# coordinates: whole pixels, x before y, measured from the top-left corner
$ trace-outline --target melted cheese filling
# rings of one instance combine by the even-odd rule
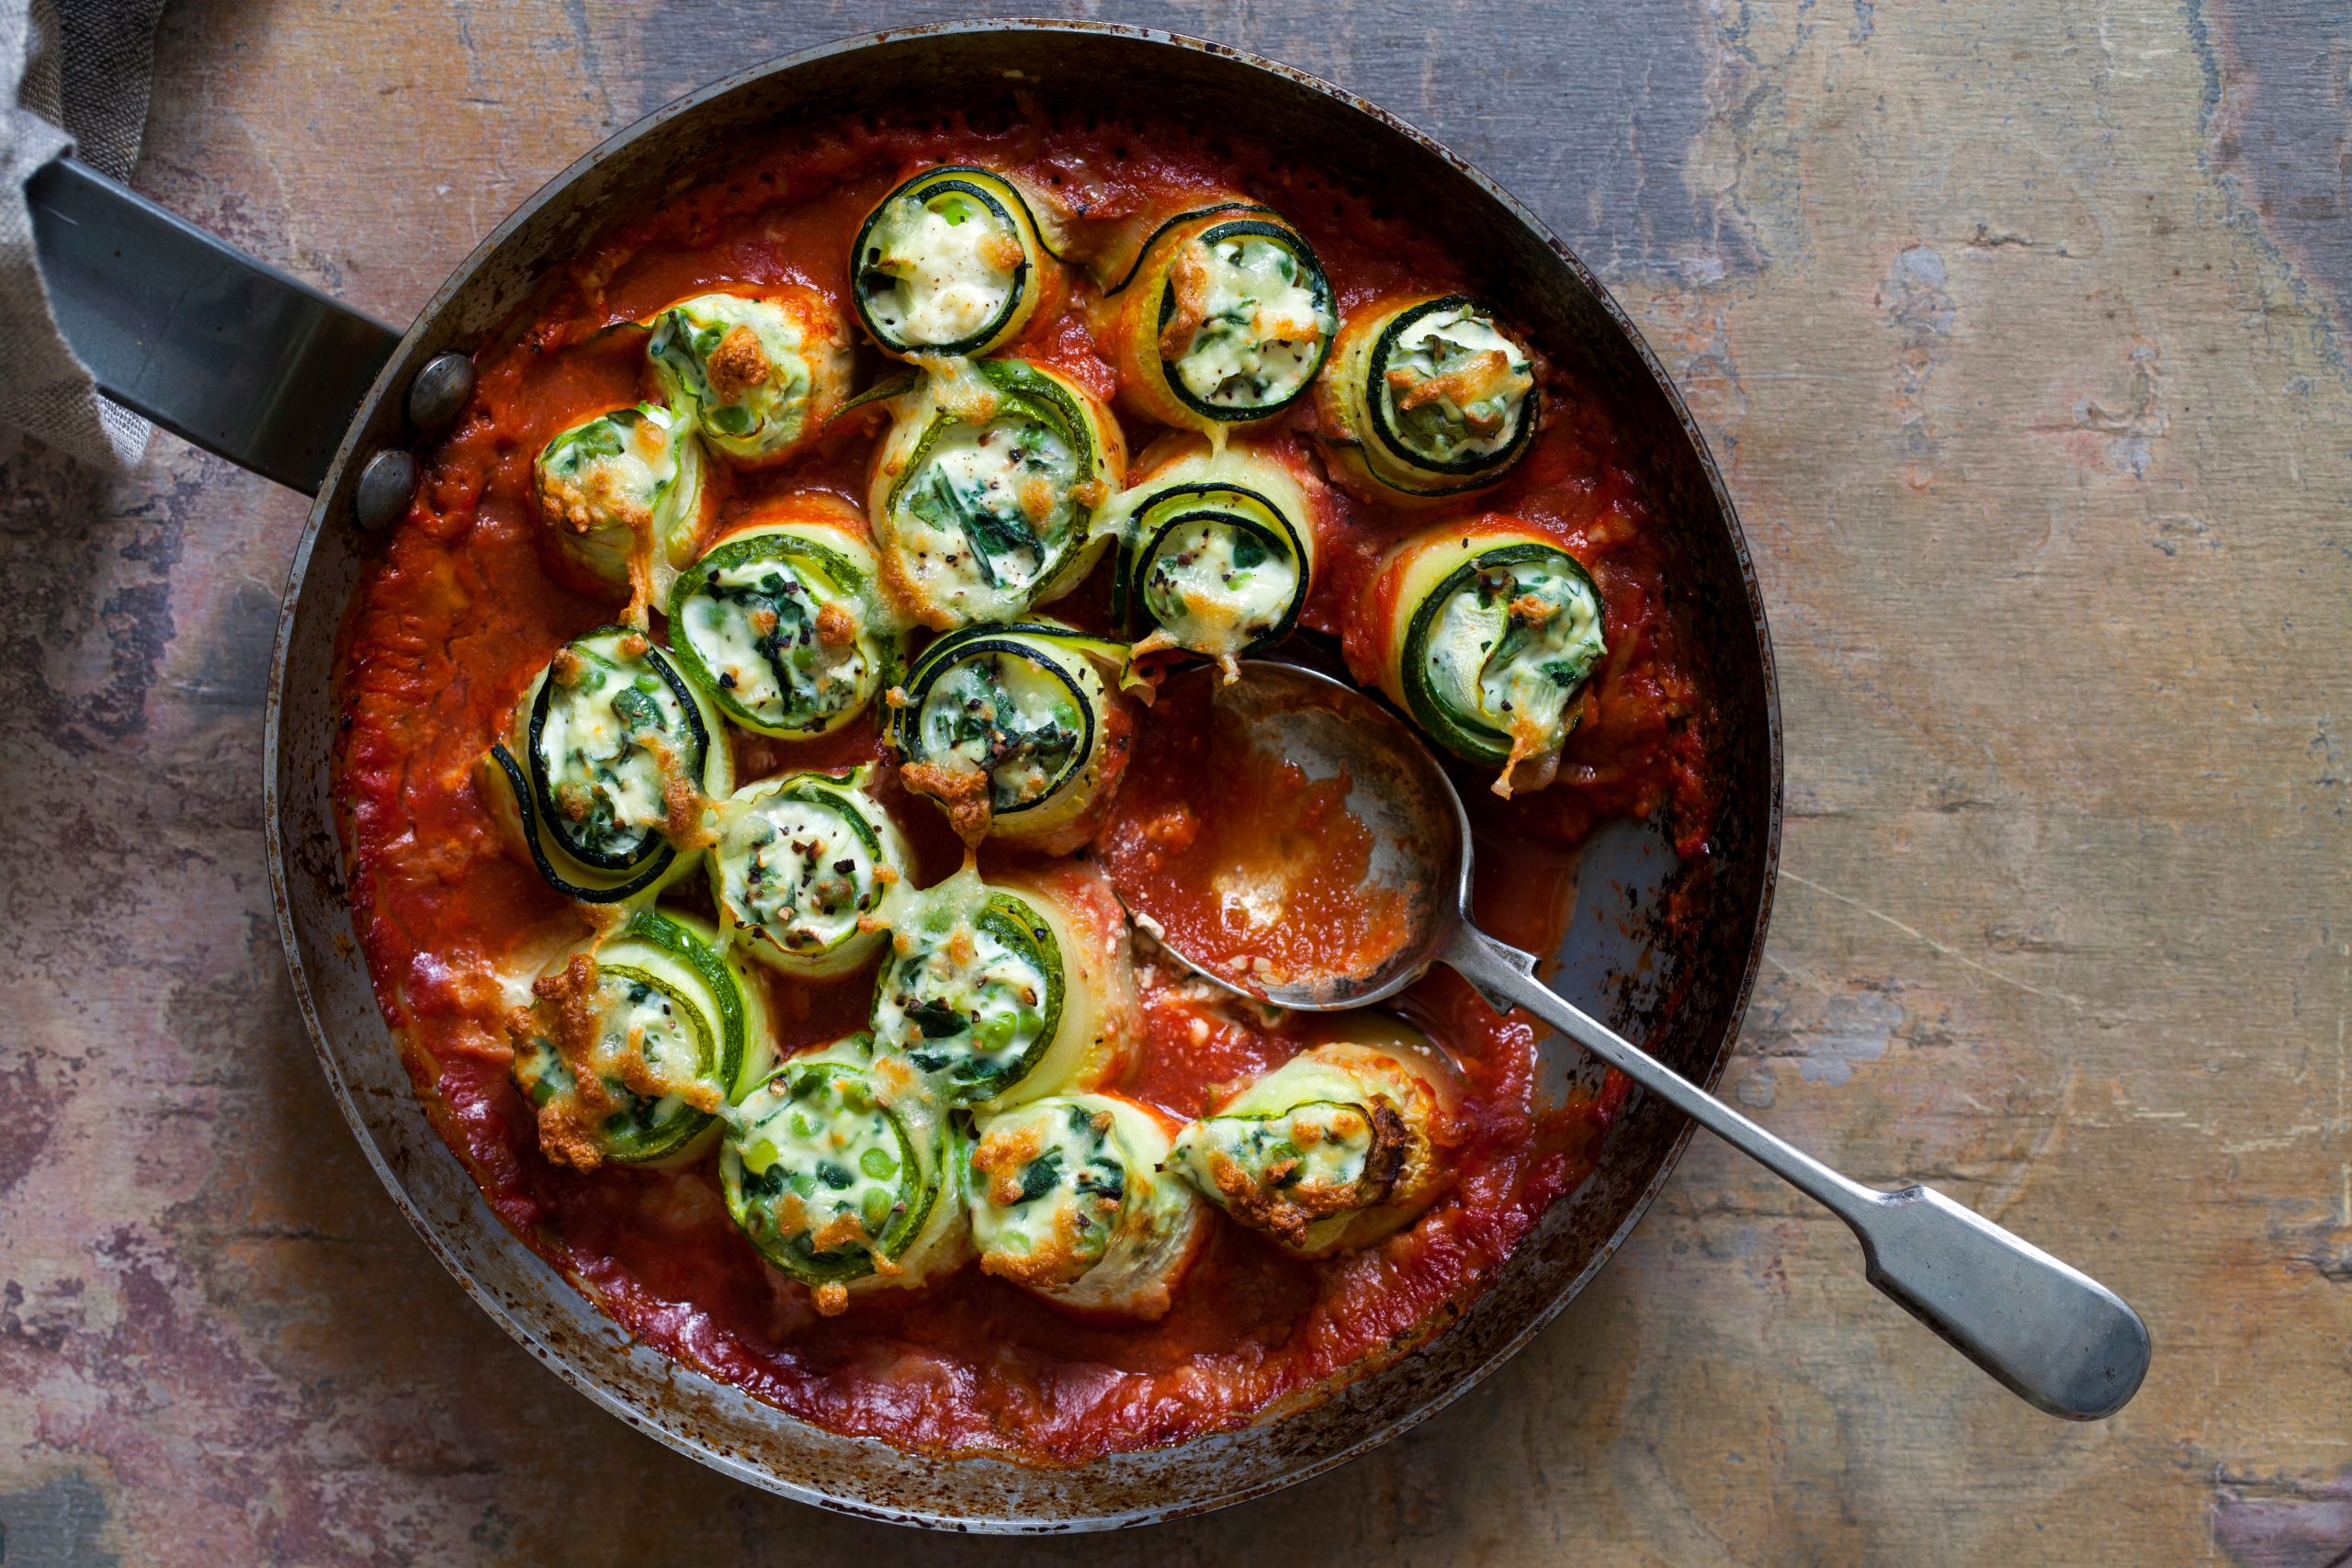
[[[1439,701],[1514,739],[1514,751],[1523,756],[1555,748],[1565,739],[1565,706],[1604,653],[1600,605],[1582,578],[1524,561],[1477,572],[1442,604],[1430,627],[1426,664],[1430,691]]]
[[[1002,813],[1031,806],[1046,796],[1078,762],[1086,730],[1078,695],[1052,670],[1017,655],[989,652],[961,661],[933,682],[923,700],[919,724],[923,761],[989,775],[992,812]]]
[[[1020,235],[992,210],[965,193],[949,191],[919,207],[906,197],[875,229],[865,265],[865,302],[875,321],[901,346],[934,347],[963,342],[978,334],[1003,313],[1020,283],[1017,275],[1023,252]]]
[[[734,1140],[740,1152],[747,1214],[769,1242],[815,1261],[836,1261],[861,1252],[889,1254],[892,1243],[903,1244],[904,1221],[920,1191],[921,1171],[900,1122],[880,1104],[869,1081],[841,1066],[787,1067],[742,1106]]]
[[[1067,1284],[1081,1277],[1104,1258],[1129,1189],[1111,1113],[1063,1100],[1046,1100],[990,1118],[973,1154],[973,1231],[984,1269],[1033,1285]]]
[[[1261,236],[1225,239],[1206,247],[1206,291],[1203,321],[1174,368],[1182,384],[1198,401],[1224,408],[1257,408],[1283,403],[1299,394],[1315,370],[1324,341],[1337,323],[1317,306],[1316,292],[1303,277],[1296,257],[1283,246]]]
[[[919,578],[937,592],[961,588],[1019,597],[1035,586],[1063,551],[1077,516],[1073,491],[1080,479],[1079,455],[1057,431],[1044,423],[1013,412],[983,424],[952,423],[943,428],[890,501],[898,547]]]
[[[657,513],[679,476],[676,434],[665,412],[628,409],[599,417],[551,438],[534,463],[535,478],[541,507],[557,528],[559,544],[604,576],[618,581],[624,576],[632,542],[640,536],[650,538]]]
[[[702,573],[675,633],[686,639],[728,696],[761,722],[775,728],[822,728],[832,717],[863,705],[871,696],[876,672],[865,649],[864,603],[791,559],[752,559]],[[820,634],[820,615],[827,605],[839,605],[858,618],[860,637],[830,646]]]
[[[1180,647],[1212,657],[1237,654],[1280,625],[1300,590],[1298,564],[1286,547],[1276,546],[1253,530],[1210,517],[1194,516],[1172,527],[1156,548],[1141,589],[1148,614]]]
[[[599,966],[597,992],[599,1028],[593,1059],[597,1078],[617,1109],[604,1117],[601,1132],[607,1148],[625,1138],[652,1143],[675,1118],[697,1113],[685,1095],[711,1070],[715,1057],[700,1015],[648,976],[617,966]],[[515,1080],[536,1110],[578,1099],[579,1088],[574,1072],[548,1038],[535,1034],[517,1049],[513,1068]],[[639,1087],[662,1091],[650,1096],[629,1087],[628,1077],[635,1077]]]
[[[1204,1192],[1216,1195],[1225,1184],[1216,1179],[1218,1170],[1238,1168],[1252,1184],[1328,1213],[1334,1203],[1351,1203],[1360,1197],[1374,1140],[1373,1124],[1363,1106],[1314,1100],[1270,1116],[1226,1115],[1208,1117],[1188,1128],[1176,1143],[1176,1158],[1189,1168]]]
[[[943,936],[903,930],[898,940],[910,947],[888,964],[872,1019],[877,1041],[900,1050],[918,1069],[946,1077],[952,1096],[959,1100],[984,1098],[1002,1086],[1038,1045],[1045,1024],[1049,979],[1028,953],[1007,943],[990,921],[960,913]]]
[[[1408,326],[1394,344],[1378,392],[1390,425],[1406,446],[1430,461],[1443,464],[1492,455],[1508,447],[1516,437],[1532,382],[1528,355],[1468,305],[1427,313]],[[1430,382],[1445,380],[1443,390],[1425,400],[1416,395]],[[1476,386],[1481,395],[1458,397],[1455,384]]]
[[[633,856],[644,849],[670,817],[664,784],[671,773],[684,772],[689,727],[682,703],[666,682],[639,659],[616,663],[585,642],[569,645],[549,668],[549,698],[537,739],[537,763],[561,820],[557,830],[569,844],[594,854]]]
[[[695,402],[699,423],[722,447],[748,455],[786,446],[801,434],[817,374],[800,321],[775,302],[729,295],[706,295],[684,302],[664,312],[649,344],[649,353],[679,390]]]
[[[879,906],[884,891],[870,846],[839,809],[808,800],[772,796],[731,819],[716,848],[728,918],[740,927],[755,926],[786,953],[814,956],[859,934],[859,918]]]

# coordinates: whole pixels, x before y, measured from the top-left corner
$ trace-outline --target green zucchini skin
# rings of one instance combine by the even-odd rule
[[[924,171],[891,189],[865,219],[854,242],[850,261],[851,298],[861,325],[885,353],[903,357],[980,356],[1017,340],[1060,276],[1028,197],[1007,175],[975,165],[949,165]]]
[[[1160,1168],[1170,1154],[1170,1132],[1154,1111],[1116,1096],[1095,1093],[1043,1098],[978,1120],[968,1183],[975,1242],[982,1269],[1068,1310],[1090,1315],[1148,1321],[1164,1316],[1204,1235],[1204,1207],[1183,1181]]]
[[[703,850],[699,820],[682,841],[673,833],[669,790],[673,780],[707,800],[732,789],[732,759],[716,708],[647,634],[632,626],[599,627],[565,646],[537,676],[514,706],[505,732],[486,755],[476,775],[484,798],[514,843],[526,852],[548,885],[582,904],[611,904],[650,897],[694,869]]]
[[[1431,527],[1399,543],[1368,587],[1362,615],[1385,617],[1376,628],[1378,684],[1435,743],[1463,759],[1498,770],[1495,791],[1505,797],[1550,784],[1560,754],[1583,709],[1577,696],[1607,654],[1605,608],[1599,587],[1583,565],[1553,541],[1505,517]]]
[[[1328,1037],[1231,1095],[1212,1114],[1188,1124],[1175,1138],[1167,1167],[1229,1216],[1299,1256],[1316,1258],[1370,1246],[1417,1220],[1452,1184],[1444,1149],[1462,1135],[1454,1119],[1461,1093],[1460,1072],[1424,1034],[1393,1015],[1368,1010],[1334,1018]]]
[[[1123,486],[1127,467],[1125,438],[1112,412],[1083,387],[1054,367],[1017,359],[932,361],[919,379],[886,400],[892,425],[874,449],[868,479],[868,508],[885,589],[907,620],[944,631],[970,624],[1015,620],[1077,587],[1110,540],[1093,527],[1096,512]]]
[[[821,492],[804,492],[770,502],[711,547],[673,586],[666,609],[673,657],[730,721],[754,733],[790,739],[827,734],[867,711],[876,695],[899,681],[905,664],[905,630],[878,585],[878,565],[864,519],[849,503]]]
[[[856,1035],[784,1063],[746,1093],[729,1113],[719,1158],[720,1187],[729,1213],[762,1257],[811,1289],[818,1310],[830,1315],[845,1310],[853,1295],[919,1288],[959,1267],[971,1257],[965,1134],[923,1078],[893,1055],[875,1053],[866,1035]]]
[[[888,928],[910,892],[911,855],[891,817],[865,791],[872,770],[863,767],[846,775],[806,773],[757,782],[739,791],[718,808],[715,836],[707,862],[712,895],[723,929],[739,950],[784,975],[807,979],[835,977],[867,964],[888,939]]]
[[[714,500],[705,485],[704,457],[691,409],[645,403],[604,413],[558,434],[546,444],[533,464],[534,485],[548,557],[567,583],[588,593],[619,588],[655,604],[664,602],[677,573],[692,560],[714,514]]]
[[[1328,356],[1340,324],[1331,287],[1312,247],[1299,232],[1269,209],[1238,204],[1182,213],[1163,224],[1146,244],[1126,281],[1114,294],[1114,355],[1121,375],[1123,400],[1148,419],[1204,434],[1251,426],[1272,419],[1309,390]]]
[[[801,454],[848,396],[853,366],[847,322],[829,295],[803,286],[783,285],[755,290],[706,293],[683,299],[661,311],[650,323],[647,354],[668,406],[690,412],[703,446],[738,467],[757,468],[786,462]]]
[[[933,641],[917,660],[888,717],[888,735],[908,789],[936,798],[967,841],[984,834],[1057,854],[1073,850],[1089,836],[1089,816],[1114,789],[1125,761],[1125,722],[1112,682],[1124,679],[1128,663],[1126,648],[1053,621],[969,626]]]
[[[589,1171],[606,1162],[664,1169],[694,1162],[717,1140],[723,1108],[766,1071],[775,1051],[762,995],[718,943],[715,930],[693,917],[639,908],[610,935],[582,944],[534,982],[535,1002],[510,1020],[515,1083],[534,1111],[543,1151],[552,1160]],[[582,1016],[595,1021],[584,1039],[575,1030]]]
[[[1467,295],[1397,296],[1368,306],[1345,322],[1317,384],[1317,410],[1326,461],[1334,480],[1366,501],[1409,508],[1442,504],[1493,489],[1525,457],[1542,419],[1537,364],[1523,342],[1498,324],[1491,310]]]
[[[1295,630],[1312,588],[1323,487],[1291,441],[1260,443],[1236,437],[1219,453],[1202,436],[1170,435],[1143,453],[1138,476],[1106,511],[1103,524],[1120,538],[1113,611],[1132,636],[1141,637],[1135,658],[1167,649],[1229,662],[1278,642]]]

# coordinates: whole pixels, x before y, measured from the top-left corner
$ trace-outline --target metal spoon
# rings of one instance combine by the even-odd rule
[[[1890,1193],[1859,1185],[1728,1107],[1552,991],[1534,977],[1537,958],[1487,936],[1471,922],[1472,864],[1468,819],[1453,786],[1418,737],[1385,708],[1344,682],[1291,664],[1251,660],[1214,698],[1218,721],[1261,753],[1295,764],[1312,780],[1349,774],[1348,808],[1374,837],[1371,880],[1404,892],[1408,907],[1401,945],[1368,973],[1283,976],[1284,984],[1229,976],[1164,943],[1180,961],[1217,984],[1289,1009],[1334,1011],[1390,998],[1439,962],[1453,967],[1498,1012],[1521,1008],[1576,1042],[1837,1214],[1860,1238],[1871,1282],[2010,1390],[2046,1412],[2075,1420],[2099,1419],[2119,1411],[2138,1390],[2150,1360],[2149,1334],[2136,1312],[2106,1287],[1929,1188],[1916,1185]]]

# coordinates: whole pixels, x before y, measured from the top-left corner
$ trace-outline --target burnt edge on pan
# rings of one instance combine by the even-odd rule
[[[470,1294],[536,1358],[628,1424],[747,1483],[855,1517],[964,1530],[1034,1534],[1123,1527],[1227,1506],[1317,1475],[1397,1435],[1467,1392],[1548,1324],[1622,1244],[1665,1181],[1692,1129],[1638,1093],[1615,1126],[1599,1169],[1551,1209],[1477,1299],[1425,1325],[1420,1346],[1309,1407],[1276,1406],[1252,1424],[1169,1449],[1111,1455],[1080,1470],[1034,1470],[991,1459],[933,1459],[813,1427],[637,1344],[502,1225],[426,1117],[388,1035],[352,936],[327,774],[341,711],[330,677],[344,617],[365,560],[348,517],[356,455],[406,439],[397,389],[435,352],[476,347],[529,297],[546,269],[591,242],[622,207],[692,182],[701,152],[751,128],[854,114],[897,94],[936,92],[973,105],[1026,88],[1075,107],[1115,106],[1118,84],[1143,79],[1201,118],[1219,111],[1346,183],[1376,147],[1393,187],[1430,192],[1489,264],[1495,291],[1549,348],[1579,354],[1589,380],[1652,441],[1635,444],[1646,494],[1675,546],[1674,604],[1700,651],[1713,708],[1710,766],[1725,785],[1709,856],[1671,874],[1666,897],[1701,876],[1709,917],[1679,934],[1654,919],[1645,938],[1679,941],[1667,1001],[1612,1021],[1703,1084],[1716,1083],[1729,1056],[1761,955],[1776,868],[1781,820],[1780,719],[1769,632],[1737,518],[1694,421],[1628,318],[1565,244],[1485,177],[1392,116],[1319,79],[1226,46],[1149,29],[1086,22],[978,22],[892,30],[839,42],[753,67],[655,112],[561,172],[489,235],[429,302],[388,364],[343,445],[294,556],[274,656],[264,761],[270,882],[298,1001],[333,1096],[398,1206]]]

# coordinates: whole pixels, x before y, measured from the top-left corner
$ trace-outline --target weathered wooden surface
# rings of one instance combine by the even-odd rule
[[[267,638],[301,502],[163,437],[132,479],[107,485],[29,449],[0,456],[0,796],[11,806],[0,895],[0,1560],[7,1563],[713,1561],[1237,1562],[1271,1537],[1285,1560],[1380,1567],[1464,1562],[2336,1564],[2352,1546],[2352,898],[2346,814],[2352,721],[2352,17],[2313,3],[1715,6],[1698,0],[1517,8],[1370,0],[1329,11],[1200,4],[1084,8],[1227,39],[1332,76],[1436,132],[1532,203],[1609,276],[1705,420],[1757,547],[1785,680],[1791,825],[1768,972],[1726,1087],[1767,1122],[1871,1179],[1927,1178],[2114,1283],[2147,1312],[2158,1357],[2140,1400],[2104,1427],[2055,1425],[2001,1393],[1868,1290],[1840,1227],[1703,1143],[1614,1267],[1506,1373],[1398,1445],[1275,1500],[1107,1544],[953,1542],[846,1522],[744,1491],[631,1434],[556,1383],[480,1316],[397,1218],[319,1089],[268,919],[257,784]],[[167,19],[143,186],[182,212],[389,319],[402,319],[508,207],[603,134],[694,85],[807,42],[949,11],[916,4],[198,1]]]

